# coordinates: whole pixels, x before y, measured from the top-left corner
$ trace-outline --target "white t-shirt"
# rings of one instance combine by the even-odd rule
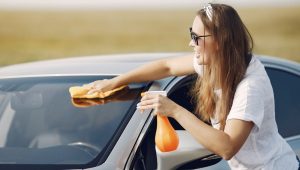
[[[261,169],[266,170],[298,170],[298,162],[296,159],[296,154],[278,132],[277,125],[275,119],[275,110],[273,90],[270,81],[263,65],[256,57],[253,57],[247,69],[243,80],[239,84],[235,93],[232,106],[227,118],[227,120],[233,119],[237,119],[254,122],[254,126],[245,142],[239,151],[228,162],[231,169],[238,170],[250,169],[261,170]],[[196,72],[200,75],[202,75],[202,66],[197,64],[195,57],[194,59],[194,67]],[[218,120],[212,119],[211,120],[213,127],[219,129]],[[221,95],[221,90],[214,91],[217,95]]]

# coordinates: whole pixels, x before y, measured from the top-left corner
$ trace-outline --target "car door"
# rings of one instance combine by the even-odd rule
[[[136,152],[133,160],[129,169],[157,169],[158,165],[157,164],[157,153],[155,149],[155,143],[156,119],[153,119],[140,145]],[[168,97],[175,102],[188,110],[193,113],[195,106],[193,102],[190,94],[190,90],[195,80],[197,75],[194,74],[192,75],[182,77],[178,77],[171,82],[166,90],[168,93]],[[199,157],[181,164],[176,167],[176,169],[194,169],[202,167],[207,167],[218,163],[221,159],[220,157],[214,154],[210,153],[205,154],[208,151],[203,150],[205,156],[199,156]],[[175,130],[184,130],[179,123],[177,123],[174,119],[170,118],[169,119]]]

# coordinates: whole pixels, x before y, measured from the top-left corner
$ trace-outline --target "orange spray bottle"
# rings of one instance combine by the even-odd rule
[[[158,149],[162,152],[168,152],[176,150],[179,144],[179,139],[177,134],[166,116],[162,116],[161,114],[157,113],[157,127],[155,137],[155,142]],[[144,93],[159,94],[164,96],[168,96],[166,94],[166,91],[149,91]],[[143,97],[143,92],[142,95]]]

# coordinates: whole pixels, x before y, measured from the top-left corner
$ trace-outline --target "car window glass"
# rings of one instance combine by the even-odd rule
[[[300,119],[300,113],[299,115],[300,108],[300,104],[299,100],[300,92],[299,88],[300,86],[300,76],[295,74],[290,73],[279,69],[267,68],[267,72],[270,78],[273,88],[275,100],[275,106],[276,120],[278,125],[279,133],[284,137],[288,137],[300,134],[300,126],[298,126]]]
[[[1,104],[4,98],[4,93],[3,95],[0,91],[0,102]]]
[[[0,107],[2,102],[3,104],[5,95],[4,93],[0,91]]]
[[[109,78],[111,77],[101,77],[91,76],[89,77],[62,77],[40,78],[29,78],[0,80],[0,107],[1,116],[0,121],[0,160],[2,164],[14,162],[16,164],[39,164],[62,165],[77,165],[69,168],[84,168],[97,158],[95,165],[102,159],[103,153],[107,152],[111,149],[118,138],[122,129],[128,121],[134,110],[130,108],[139,98],[142,91],[146,90],[148,84],[131,84],[126,88],[105,99],[96,99],[92,100],[82,99],[75,100],[71,99],[68,91],[69,87],[80,85],[99,79]],[[8,102],[3,102],[4,95]]]

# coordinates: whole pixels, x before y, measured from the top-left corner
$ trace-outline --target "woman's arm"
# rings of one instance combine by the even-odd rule
[[[208,125],[199,119],[194,115],[188,111],[183,108],[178,111],[173,113],[177,113],[173,117],[193,136],[194,136],[196,140],[200,143],[206,148],[226,160],[230,160],[240,149],[246,140],[250,133],[255,123],[236,119],[227,120],[226,122],[225,131],[218,130]]]
[[[170,76],[180,76],[194,73],[193,62],[193,54],[189,54],[191,55],[182,56],[174,58],[168,59],[164,59],[151,62],[144,65],[133,70],[116,77],[111,80],[114,82],[114,87],[118,87],[124,85],[135,82],[142,82],[155,80],[164,78]]]
[[[231,119],[226,121],[225,130],[223,131],[214,128],[208,125],[199,119],[193,114],[181,106],[164,96],[152,94],[145,94],[142,99],[140,103],[137,104],[137,108],[141,110],[151,109],[155,109],[154,114],[159,113],[165,116],[169,116],[174,118],[186,130],[200,143],[206,148],[216,154],[227,160],[231,159],[240,149],[245,142],[251,131],[254,125],[254,123],[250,121],[245,121],[237,119]]]
[[[91,94],[95,92],[101,91],[105,92],[121,86],[126,85],[132,83],[136,83],[140,82],[151,81],[164,78],[170,76],[180,76],[194,73],[193,62],[193,54],[189,54],[191,55],[182,56],[174,58],[164,59],[153,61],[126,73],[120,75],[111,79],[98,80],[83,86],[89,90],[88,94]]]

